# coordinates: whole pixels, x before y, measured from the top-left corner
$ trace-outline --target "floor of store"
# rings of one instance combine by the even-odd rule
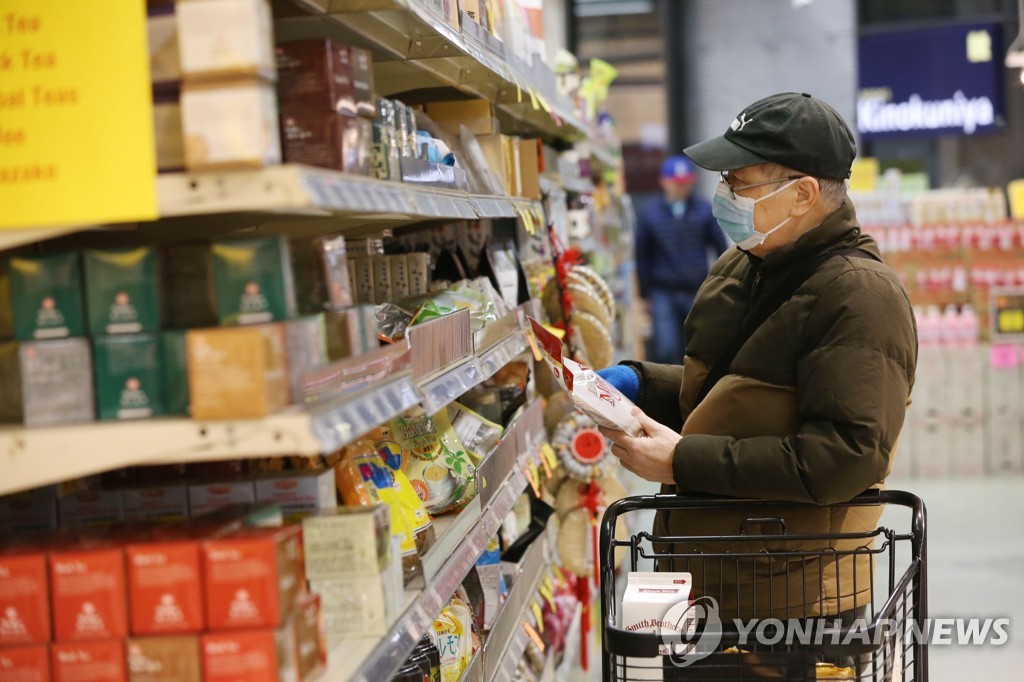
[[[909,491],[921,497],[927,505],[929,611],[932,618],[1010,618],[1009,639],[1003,646],[931,646],[930,651],[929,682],[960,682],[964,680],[1019,679],[1024,666],[1024,637],[1017,630],[1024,626],[1024,549],[1020,542],[1024,529],[1024,477],[1012,476],[1000,478],[948,479],[889,479],[889,488]],[[623,472],[622,477],[632,495],[656,493],[655,487]],[[571,682],[589,682],[600,679],[600,662],[594,658],[589,673],[576,668]],[[884,523],[896,529],[906,528],[906,518],[882,518]]]

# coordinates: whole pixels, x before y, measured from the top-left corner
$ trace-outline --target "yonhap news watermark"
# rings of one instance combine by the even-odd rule
[[[723,623],[717,601],[709,597],[701,597],[694,601],[685,601],[672,606],[657,625],[662,644],[660,654],[671,656],[674,664],[682,667],[703,659],[719,650],[725,640],[739,649],[761,650],[781,645],[813,647],[854,645],[880,648],[898,640],[902,646],[1004,646],[1010,639],[1011,619],[1006,617],[946,617],[915,620],[910,613],[901,613],[894,617],[856,618],[845,622],[836,616],[801,619],[735,619]]]

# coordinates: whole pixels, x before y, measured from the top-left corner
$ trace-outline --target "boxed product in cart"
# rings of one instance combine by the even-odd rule
[[[207,609],[207,625],[212,630],[243,628],[275,628],[286,622],[294,610],[303,586],[300,528],[296,526],[285,526],[278,528],[250,528],[242,529],[220,538],[203,543],[205,600]]]
[[[622,604],[622,629],[631,632],[652,633],[664,635],[670,632],[681,645],[681,637],[692,635],[696,630],[696,623],[689,611],[692,581],[690,573],[655,572],[629,572]],[[661,659],[627,658],[626,663],[633,679],[662,680],[664,671],[660,668]],[[662,643],[660,650],[661,655],[678,654],[683,650],[670,651],[668,644]]]
[[[126,642],[126,651],[129,682],[202,682],[202,672],[199,634],[129,638]]]

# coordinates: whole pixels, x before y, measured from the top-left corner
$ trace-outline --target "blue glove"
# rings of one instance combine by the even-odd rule
[[[632,367],[624,365],[617,365],[595,372],[619,391],[632,402],[636,402],[638,398],[640,386],[639,377],[638,373]]]

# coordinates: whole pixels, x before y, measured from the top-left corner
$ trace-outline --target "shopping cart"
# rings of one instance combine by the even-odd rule
[[[600,565],[603,636],[603,680],[622,682],[637,680],[792,680],[841,679],[927,682],[927,649],[921,637],[927,618],[925,507],[920,498],[906,492],[871,490],[844,504],[822,507],[776,502],[663,495],[628,497],[608,506],[600,530]],[[669,609],[675,625],[661,625],[645,632],[623,630],[619,618],[622,584],[616,585],[616,556],[632,571],[679,571],[692,573],[691,607]],[[707,514],[736,523],[735,535],[653,535],[647,531],[616,539],[615,528],[625,514],[646,511],[682,513],[692,519]],[[876,529],[863,533],[802,534],[788,527],[793,510],[808,513],[866,514]],[[908,532],[897,532],[879,524],[884,509],[907,518]],[[846,601],[837,586],[845,584],[850,595]],[[824,583],[831,585],[832,600],[825,596]],[[856,608],[836,614],[852,602]]]

